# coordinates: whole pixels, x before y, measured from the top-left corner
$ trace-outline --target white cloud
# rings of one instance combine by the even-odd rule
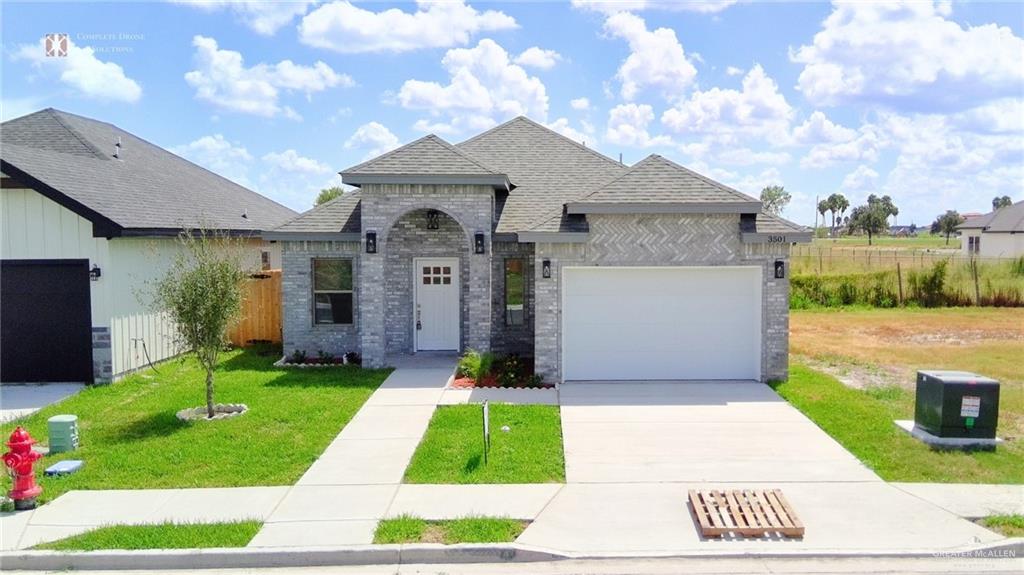
[[[12,57],[16,60],[27,60],[37,69],[45,73],[57,74],[61,82],[83,95],[97,100],[126,102],[131,103],[137,102],[142,96],[142,88],[138,82],[128,77],[121,66],[113,62],[100,60],[92,47],[76,45],[69,37],[67,55],[62,57],[47,57],[45,53],[45,39],[41,38],[37,44],[21,45]]]
[[[434,2],[425,0],[418,0],[416,12],[406,12],[396,8],[375,12],[358,7],[347,1],[337,1],[322,5],[305,16],[298,28],[300,40],[306,44],[343,53],[402,52],[426,48],[443,48],[467,44],[472,36],[481,32],[504,30],[518,28],[515,19],[501,12],[492,10],[481,12],[461,1]]]
[[[725,164],[744,166],[759,164],[765,164],[780,165],[788,163],[792,159],[790,154],[786,152],[758,151],[743,147],[735,148],[731,147],[716,154],[714,159],[718,162]]]
[[[916,1],[899,3],[861,2],[838,2],[811,44],[791,51],[790,59],[805,66],[798,79],[798,89],[815,105],[833,105],[854,101],[882,102],[910,109],[936,109],[1018,94],[1024,77],[1021,55],[1024,51],[1024,41],[1009,28],[990,24],[964,27],[946,18],[952,9],[949,4]]]
[[[692,84],[697,73],[695,68],[687,58],[683,47],[671,28],[659,28],[649,32],[643,19],[631,13],[621,12],[609,16],[604,25],[604,29],[610,36],[627,40],[631,52],[618,69],[617,77],[621,83],[621,96],[628,101],[632,101],[640,91],[649,88],[660,90],[663,97],[672,102],[682,98],[686,89]]]
[[[719,141],[727,141],[737,136],[758,136],[779,139],[786,135],[793,111],[775,82],[767,75],[759,64],[755,65],[742,80],[742,91],[715,87],[705,91],[694,91],[689,99],[680,101],[676,106],[665,111],[661,119],[662,123],[676,133],[706,134]]]
[[[608,143],[637,147],[646,147],[669,144],[672,140],[665,136],[652,137],[648,131],[648,126],[655,116],[651,105],[630,103],[619,105],[610,110],[605,139]]]
[[[881,149],[887,146],[888,142],[884,133],[879,127],[873,124],[864,124],[858,130],[855,137],[851,139],[820,143],[813,146],[800,162],[801,168],[823,168],[840,163],[861,162],[873,163],[877,160]]]
[[[241,185],[250,187],[251,183],[248,170],[253,157],[243,145],[229,141],[221,134],[214,134],[201,137],[187,144],[171,147],[170,151],[210,170]]]
[[[347,75],[336,72],[321,60],[310,66],[298,65],[287,59],[275,64],[260,63],[250,67],[245,67],[242,55],[236,51],[219,49],[216,39],[196,35],[192,41],[196,51],[194,56],[196,69],[185,74],[185,81],[196,90],[196,97],[225,109],[267,117],[282,115],[292,119],[300,119],[297,113],[288,106],[282,106],[279,101],[281,91],[306,93],[307,99],[313,93],[339,86],[345,87],[352,86],[355,82]]]
[[[729,76],[736,76],[741,75],[745,72],[742,69],[734,66],[728,66],[726,69],[726,74]]]
[[[545,86],[537,77],[529,76],[522,67],[511,62],[508,53],[493,40],[483,39],[473,48],[450,49],[442,60],[442,65],[450,76],[450,82],[446,85],[431,81],[409,80],[404,83],[397,96],[398,103],[406,109],[428,110],[434,118],[446,115],[448,128],[451,132],[486,129],[498,121],[520,115],[526,115],[543,123],[547,117],[548,99]]]
[[[836,143],[847,142],[854,139],[857,135],[857,131],[834,123],[821,111],[815,111],[805,122],[793,130],[793,143],[804,144]]]
[[[547,124],[547,127],[579,143],[584,143],[592,148],[597,139],[594,133],[594,129],[592,125],[585,123],[582,124],[582,130],[578,130],[572,127],[568,119],[563,117],[558,119],[551,123]]]
[[[359,127],[344,144],[345,149],[366,149],[364,159],[369,159],[399,147],[399,138],[384,126],[374,120]]]
[[[1006,98],[951,115],[951,120],[958,127],[966,131],[985,133],[999,133],[1024,132],[1024,99]]]
[[[275,1],[259,0],[172,0],[173,2],[188,5],[208,11],[223,10],[230,10],[240,20],[251,29],[260,34],[269,36],[275,34],[281,27],[290,23],[298,16],[305,14],[308,8],[316,3],[315,1],[297,0],[279,0]]]
[[[553,50],[547,49],[543,49],[536,46],[527,49],[518,55],[515,59],[515,63],[523,66],[532,67],[544,70],[553,68],[557,63],[563,59],[559,53]]]
[[[590,100],[586,97],[581,97],[570,100],[570,106],[575,110],[590,110]]]
[[[701,13],[717,13],[737,3],[737,0],[607,0],[572,0],[572,5],[577,8],[592,10],[608,14],[627,11],[640,11],[648,9],[675,11],[685,11]]]
[[[865,165],[861,165],[845,176],[840,186],[840,190],[846,193],[870,194],[876,190],[879,177],[879,173],[873,169]]]
[[[314,159],[302,156],[295,149],[289,149],[282,152],[271,152],[266,154],[261,158],[264,162],[288,172],[296,172],[310,174],[326,174],[331,173],[332,169],[326,164]]]

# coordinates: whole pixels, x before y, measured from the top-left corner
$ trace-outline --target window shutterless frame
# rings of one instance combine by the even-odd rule
[[[354,321],[354,261],[350,258],[311,258],[312,308],[313,325],[352,325]]]
[[[523,258],[509,258],[504,260],[503,268],[504,280],[504,313],[506,326],[517,326],[525,324],[527,291],[526,272],[527,261]]]

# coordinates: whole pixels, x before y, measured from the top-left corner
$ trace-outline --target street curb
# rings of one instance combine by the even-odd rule
[[[951,549],[895,551],[890,550],[846,551],[809,550],[805,551],[706,551],[655,553],[566,554],[518,545],[467,544],[449,545],[431,544],[288,548],[248,548],[69,552],[47,551],[21,551],[0,553],[0,562],[5,570],[151,570],[347,566],[389,564],[527,563],[572,560],[622,559],[815,559],[888,558],[892,559],[969,558],[1024,558],[1024,538],[1011,538],[992,544]]]

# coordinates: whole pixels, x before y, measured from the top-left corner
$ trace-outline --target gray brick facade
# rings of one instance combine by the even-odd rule
[[[412,274],[411,258],[421,255],[446,255],[466,259],[460,280],[465,282],[463,300],[465,318],[461,340],[463,347],[489,351],[491,339],[491,231],[493,226],[494,196],[492,188],[484,185],[425,185],[369,184],[362,187],[361,226],[364,234],[371,231],[377,233],[378,247],[376,254],[361,253],[360,292],[363,296],[358,310],[361,330],[361,348],[365,366],[383,366],[387,352],[411,348],[411,337],[401,335],[402,311],[393,316],[392,331],[388,330],[387,300],[392,287],[387,283],[389,254],[399,254],[391,257],[392,268],[409,259],[409,278]],[[421,237],[411,226],[416,223],[425,228],[425,219],[415,217],[414,212],[435,209],[451,218],[462,232],[463,244],[462,253],[420,253],[420,250],[440,251],[442,242],[430,247],[411,245]],[[476,254],[472,248],[475,233],[484,233],[485,254]],[[389,343],[389,334],[403,339]],[[456,246],[449,237],[448,248],[453,250]],[[402,220],[409,213],[414,213],[403,225]],[[408,324],[412,325],[410,306]]]
[[[339,356],[350,351],[361,352],[359,333],[359,309],[362,299],[360,291],[360,244],[355,242],[312,241],[282,241],[282,336],[284,353],[288,354],[296,350],[301,350],[313,355],[322,350]],[[312,263],[315,258],[348,258],[353,260],[353,304],[356,311],[351,325],[325,324],[315,324],[313,320]]]
[[[706,215],[674,214],[593,214],[588,217],[590,232],[587,243],[538,243],[535,248],[534,271],[536,279],[535,364],[537,372],[550,381],[561,381],[561,267],[596,265],[615,266],[758,265],[762,267],[762,379],[785,379],[788,369],[788,279],[774,280],[774,260],[788,258],[789,245],[741,244],[738,214]],[[546,279],[540,275],[543,259],[551,260],[552,278]]]
[[[534,251],[533,244],[523,244],[511,242],[495,242],[493,246],[492,269],[492,323],[491,346],[496,353],[507,354],[515,353],[524,356],[532,356],[534,343],[534,278],[533,267]],[[524,322],[520,325],[508,325],[505,316],[505,262],[510,259],[521,259],[524,263]]]

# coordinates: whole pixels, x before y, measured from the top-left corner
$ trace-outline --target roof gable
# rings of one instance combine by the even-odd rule
[[[587,195],[566,203],[568,213],[596,213],[620,211],[647,212],[671,211],[680,212],[755,213],[761,209],[760,201],[690,170],[656,154],[652,154],[609,182]]]
[[[958,226],[958,229],[980,229],[985,233],[1015,233],[1024,232],[1024,201],[1020,201],[978,217],[970,219]]]
[[[356,240],[361,229],[361,191],[355,191],[344,194],[303,213],[273,230],[267,237],[285,239],[303,234],[339,234],[339,240],[344,236],[355,236]]]
[[[356,185],[366,183],[399,183],[426,178],[436,177],[439,183],[476,183],[497,184],[508,183],[504,174],[485,165],[473,157],[435,135],[431,134],[396,149],[345,170],[341,174],[345,183]]]

